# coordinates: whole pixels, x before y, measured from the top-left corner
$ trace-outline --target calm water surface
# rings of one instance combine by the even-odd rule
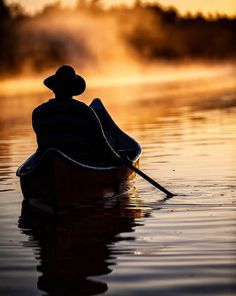
[[[48,94],[17,97],[2,95],[0,102],[0,289],[0,295],[90,295],[94,294],[123,295],[236,295],[236,138],[236,84],[228,81],[220,88],[218,84],[207,80],[199,91],[195,81],[190,86],[185,84],[150,85],[136,89],[136,97],[127,102],[121,101],[122,93],[103,89],[100,94],[115,119],[121,127],[140,142],[143,148],[140,168],[170,190],[181,195],[168,199],[159,191],[139,177],[136,182],[135,187],[130,193],[78,211],[57,221],[52,218],[34,219],[22,205],[23,198],[15,172],[20,163],[35,150],[35,139],[30,126],[30,113],[32,108],[46,99]],[[134,93],[131,87],[129,96]]]

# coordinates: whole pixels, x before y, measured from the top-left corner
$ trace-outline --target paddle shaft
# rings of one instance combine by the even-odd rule
[[[132,164],[132,162],[127,159],[126,158],[125,164],[134,171],[140,176],[142,177],[147,181],[160,190],[169,196],[173,196],[176,195],[172,193],[166,189],[154,180],[147,175]]]
[[[107,138],[107,143],[109,144],[110,148],[113,152],[115,154],[116,158],[119,158],[119,162],[121,159],[121,161],[140,176],[157,188],[166,194],[168,197],[176,195],[166,189],[144,173],[133,165],[131,160],[127,157],[119,155],[119,152],[114,150],[112,146],[111,146],[109,141]],[[111,118],[109,114],[106,110],[102,103],[99,99],[95,99],[97,100],[92,102],[99,107],[97,108],[93,108],[96,114],[97,113],[96,111],[100,110],[100,113],[102,110],[104,115],[105,113],[105,115],[112,124],[113,128],[116,130],[117,128],[115,124]],[[100,120],[100,117],[98,113],[97,115]],[[105,138],[107,137],[104,134]],[[101,127],[102,129],[102,124]]]

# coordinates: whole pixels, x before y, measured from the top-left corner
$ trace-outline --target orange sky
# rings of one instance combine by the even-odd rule
[[[178,0],[159,0],[158,2],[165,6],[170,6],[170,5],[175,7],[183,14],[189,11],[194,13],[199,11],[205,14],[212,13],[224,13],[231,16],[236,14],[236,0]],[[57,2],[57,0],[36,0],[38,1],[32,0],[7,0],[7,3],[19,3],[26,7],[27,11],[33,12],[40,9],[43,5],[51,3]],[[110,5],[110,4],[123,3],[131,4],[136,0],[103,0],[104,3]],[[64,4],[73,6],[78,0],[60,0]],[[154,0],[149,0],[149,2],[157,2]]]

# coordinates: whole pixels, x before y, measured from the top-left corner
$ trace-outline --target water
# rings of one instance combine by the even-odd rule
[[[235,136],[236,124],[236,84],[230,75],[216,82],[212,80],[171,83],[130,87],[126,100],[119,100],[127,91],[104,89],[98,92],[120,126],[141,143],[143,150],[140,168],[171,191],[180,194],[167,200],[162,193],[140,178],[136,182],[135,187],[130,193],[107,201],[94,207],[79,210],[68,217],[63,217],[58,221],[48,217],[39,220],[25,214],[28,208],[22,207],[22,196],[18,179],[15,175],[16,167],[35,150],[35,139],[30,126],[30,113],[32,108],[47,98],[48,94],[32,94],[21,97],[2,95],[0,102],[1,111],[0,120],[0,295],[62,295],[90,295],[94,294],[119,295],[236,295],[236,193],[236,140]]]

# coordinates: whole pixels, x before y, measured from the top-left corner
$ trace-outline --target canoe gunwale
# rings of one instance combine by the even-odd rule
[[[40,166],[49,153],[54,153],[59,155],[70,162],[82,168],[97,171],[106,171],[119,169],[125,166],[126,165],[102,166],[93,166],[82,163],[74,159],[73,159],[58,149],[54,148],[48,148],[36,164],[32,166],[32,168],[25,172],[22,172],[23,168],[29,163],[32,161],[35,156],[35,153],[30,156],[21,166],[17,169],[16,174],[18,177],[26,176],[30,174]],[[140,156],[141,155],[137,155],[137,156],[133,162],[136,162]]]

